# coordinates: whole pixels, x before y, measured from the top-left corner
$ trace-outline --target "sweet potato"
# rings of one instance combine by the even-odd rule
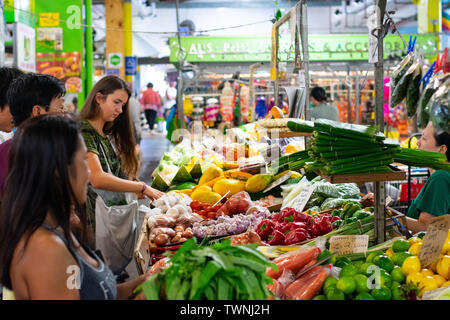
[[[310,249],[298,250],[288,254],[285,256],[280,257],[274,260],[274,263],[278,266],[279,271],[277,272],[271,268],[267,268],[266,275],[276,279],[280,276],[285,269],[288,269],[296,273],[303,267],[312,260],[316,258],[320,251],[320,249],[316,248],[312,248]]]

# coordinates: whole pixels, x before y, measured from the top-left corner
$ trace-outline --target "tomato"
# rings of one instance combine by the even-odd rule
[[[196,200],[193,200],[190,204],[190,206],[193,211],[200,210],[202,209],[202,203]]]

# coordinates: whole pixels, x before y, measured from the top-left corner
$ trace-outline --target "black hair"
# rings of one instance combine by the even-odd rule
[[[147,85],[147,88],[153,88],[153,85],[150,81]]]
[[[327,96],[324,88],[320,87],[317,86],[317,87],[312,88],[310,96],[312,97],[319,102],[326,102],[327,100]]]
[[[447,148],[446,153],[447,161],[449,161],[450,163],[450,135],[449,133],[445,131],[439,134],[436,133],[436,130],[434,133],[434,137],[436,141],[436,146],[440,146],[445,145]]]
[[[44,74],[29,73],[16,78],[11,84],[7,94],[7,101],[10,107],[10,111],[13,117],[14,124],[18,126],[31,116],[33,107],[36,105],[43,107],[47,112],[49,109],[49,105],[53,99],[64,96],[65,92],[64,84],[56,78],[50,75]]]
[[[12,141],[9,162],[11,166],[5,185],[0,218],[0,283],[11,290],[10,268],[15,250],[20,240],[25,236],[24,251],[32,234],[42,225],[48,213],[52,214],[57,223],[62,229],[66,238],[73,245],[72,238],[70,234],[70,217],[72,206],[76,207],[74,212],[79,216],[83,232],[82,241],[86,241],[86,215],[82,206],[76,198],[70,182],[69,173],[69,167],[72,163],[76,152],[80,146],[81,138],[80,123],[68,117],[47,114],[31,118],[24,122],[18,129]]]
[[[15,67],[1,67],[0,70],[0,80],[1,78],[0,85],[0,110],[3,110],[7,103],[6,95],[9,87],[14,79],[24,74],[22,71]]]

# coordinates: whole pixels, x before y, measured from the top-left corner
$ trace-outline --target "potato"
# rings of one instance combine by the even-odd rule
[[[178,232],[184,232],[185,230],[184,226],[182,225],[176,225],[175,227],[175,231]]]
[[[169,240],[169,236],[166,234],[160,234],[155,237],[154,243],[159,246],[161,245],[165,245],[168,241]]]
[[[161,227],[171,227],[175,225],[175,222],[176,220],[170,217],[163,215],[159,215],[155,217],[156,222],[156,226]]]
[[[175,235],[176,231],[170,228],[166,228],[158,227],[160,228],[156,228],[152,229],[151,234],[151,235],[155,234],[153,235],[157,236],[161,234],[166,234],[170,237],[173,237]]]
[[[185,229],[187,230],[183,232],[182,236],[185,238],[192,238],[193,236],[193,232],[189,230]]]

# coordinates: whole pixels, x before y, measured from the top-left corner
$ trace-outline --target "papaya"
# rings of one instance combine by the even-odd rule
[[[213,191],[218,193],[222,196],[223,196],[228,192],[227,198],[228,198],[235,194],[239,192],[244,191],[245,187],[245,183],[246,182],[233,179],[221,179],[215,183],[213,187]]]
[[[201,165],[198,163],[192,167],[192,168],[189,173],[193,179],[197,179],[201,177],[202,173]]]
[[[229,170],[224,172],[224,177],[228,179],[233,179],[237,180],[246,181],[251,177],[253,176],[252,174],[245,172],[244,172],[237,170]]]
[[[221,195],[215,192],[213,192],[203,187],[201,187],[192,192],[191,196],[192,200],[194,200],[199,201],[203,203],[214,204],[221,199]]]
[[[289,172],[289,170],[286,170],[282,172],[276,175],[275,174],[274,180],[277,180]],[[291,176],[292,178],[292,173]]]
[[[226,178],[222,175],[218,177],[213,179],[210,181],[202,185],[203,186],[208,186],[212,188],[217,181],[218,183],[218,181]]]
[[[262,191],[268,187],[273,180],[273,175],[267,174],[256,174],[247,180],[245,186],[245,191],[249,192],[250,193],[254,193]]]
[[[190,175],[185,166],[181,166],[171,182],[172,185],[176,185],[176,184],[185,182],[189,182],[193,180],[192,176]]]
[[[223,175],[223,171],[218,167],[216,165],[212,165],[205,170],[200,178],[199,183],[197,184],[202,185],[218,177]]]
[[[240,165],[237,163],[224,163],[226,162],[222,163],[222,167],[224,170],[228,170],[235,169],[239,168]]]
[[[151,187],[160,191],[165,192],[169,187],[170,183],[166,176],[161,172],[157,174],[156,175],[152,182]]]

